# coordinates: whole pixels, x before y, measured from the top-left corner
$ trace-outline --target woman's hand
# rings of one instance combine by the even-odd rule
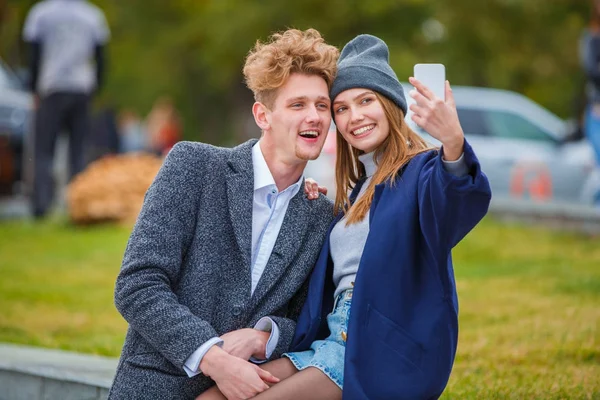
[[[305,181],[305,185],[304,189],[305,193],[306,194],[308,199],[315,200],[313,199],[318,199],[319,195],[319,193],[321,193],[326,196],[328,191],[326,187],[322,187],[318,185],[318,184],[314,179],[310,178],[306,178]]]
[[[415,123],[436,139],[442,143],[444,159],[448,161],[454,161],[458,159],[463,152],[464,142],[464,133],[459,121],[454,98],[448,81],[445,82],[445,101],[434,95],[430,90],[414,77],[410,77],[409,82],[414,86],[416,90],[411,90],[409,94],[417,103],[410,106],[410,110],[413,112],[412,119]]]

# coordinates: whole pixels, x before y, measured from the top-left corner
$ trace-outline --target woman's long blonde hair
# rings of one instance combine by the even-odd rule
[[[398,171],[416,155],[434,148],[409,127],[404,120],[404,113],[395,103],[377,92],[375,94],[382,106],[386,117],[388,119],[390,132],[384,142],[375,150],[374,157],[377,165],[377,169],[363,195],[351,208],[348,193],[365,174],[365,169],[358,157],[362,152],[345,141],[338,129],[336,133],[337,137],[336,170],[336,188],[335,208],[336,212],[343,211],[346,215],[346,221],[348,225],[361,221],[369,210],[374,196],[375,186],[387,181],[393,186]]]

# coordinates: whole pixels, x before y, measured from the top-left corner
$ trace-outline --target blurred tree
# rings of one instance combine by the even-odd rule
[[[543,0],[497,0],[481,2],[472,2],[468,0],[455,0],[451,2],[441,2],[435,11],[435,15],[447,29],[447,40],[432,47],[432,51],[440,53],[441,61],[452,67],[447,74],[455,83],[503,88],[517,91],[531,98],[564,117],[572,116],[572,101],[580,89],[576,82],[581,82],[581,71],[578,55],[578,39],[585,22],[585,16],[589,8],[586,1],[559,0],[551,2]]]
[[[107,86],[101,95],[119,106],[125,106],[146,113],[159,96],[170,95],[183,116],[186,138],[217,144],[233,144],[260,133],[252,121],[250,110],[253,95],[245,88],[241,71],[246,54],[258,39],[266,40],[271,33],[291,27],[302,29],[313,27],[319,30],[328,42],[341,47],[358,33],[372,33],[384,39],[390,47],[392,64],[401,80],[407,80],[416,62],[441,62],[446,64],[448,77],[453,84],[489,86],[517,90],[564,117],[572,116],[572,103],[581,79],[577,50],[579,35],[587,20],[588,4],[583,0],[490,0],[479,2],[460,0],[442,2],[431,0],[383,0],[373,1],[345,0],[286,2],[278,0],[132,0],[96,0],[96,4],[106,12],[112,32]],[[25,14],[35,2],[31,0],[0,0],[0,56],[12,64],[22,64],[26,61],[20,35]]]
[[[21,31],[25,18],[27,12],[36,1],[34,0],[0,0],[0,57],[12,65],[21,65],[27,61],[26,49],[20,39]]]

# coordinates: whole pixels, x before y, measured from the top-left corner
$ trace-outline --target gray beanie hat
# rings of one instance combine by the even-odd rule
[[[338,61],[338,73],[331,87],[330,94],[332,101],[343,91],[355,88],[366,88],[378,92],[393,101],[406,115],[407,111],[407,105],[403,88],[389,63],[389,51],[385,42],[374,36],[366,34],[362,34],[353,39],[344,46]]]

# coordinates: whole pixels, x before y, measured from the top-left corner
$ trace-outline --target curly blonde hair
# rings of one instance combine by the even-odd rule
[[[337,62],[339,55],[339,50],[334,46],[326,44],[320,33],[314,29],[303,31],[295,29],[290,29],[282,33],[276,33],[271,36],[269,41],[265,43],[258,41],[253,49],[248,54],[243,70],[245,81],[248,87],[254,94],[255,100],[270,108],[274,105],[277,89],[283,85],[292,73],[301,73],[309,75],[317,75],[323,78],[329,89],[337,73]]]

